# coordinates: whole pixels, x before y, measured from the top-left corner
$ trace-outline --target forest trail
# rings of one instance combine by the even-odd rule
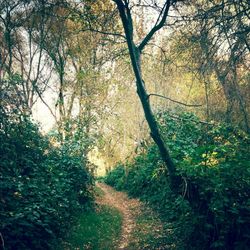
[[[121,213],[123,217],[122,232],[119,244],[117,249],[120,250],[124,249],[129,250],[136,250],[170,249],[166,244],[162,242],[166,235],[162,222],[156,212],[155,212],[149,207],[145,204],[137,199],[133,199],[128,197],[126,193],[117,191],[111,187],[103,183],[97,183],[96,185],[103,191],[103,195],[96,198],[96,203],[102,205],[106,205],[118,209]]]
[[[130,243],[131,234],[133,230],[136,226],[136,224],[135,220],[141,209],[141,202],[137,199],[130,199],[124,192],[120,192],[116,191],[111,187],[103,183],[99,183],[95,184],[105,193],[102,197],[98,197],[96,201],[98,204],[107,205],[113,207],[117,209],[122,213],[123,217],[122,231],[121,240],[118,249],[120,250],[124,249],[128,249],[129,241]]]

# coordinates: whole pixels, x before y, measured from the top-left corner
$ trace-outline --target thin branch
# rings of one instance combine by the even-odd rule
[[[142,51],[144,48],[148,43],[155,33],[163,27],[166,21],[167,16],[169,11],[171,1],[169,0],[167,0],[164,6],[163,7],[163,14],[161,19],[159,23],[158,23],[161,13],[160,13],[156,23],[155,25],[145,37],[138,47],[139,51]]]
[[[81,29],[80,31],[84,32],[88,31],[96,33],[99,33],[105,35],[117,37],[121,37],[121,38],[125,39],[127,38],[123,35],[119,33],[115,33],[104,31],[98,30],[91,28],[87,28],[89,29]]]
[[[174,100],[168,97],[158,94],[157,94],[152,93],[148,95],[148,98],[150,98],[150,96],[154,96],[159,97],[165,99],[166,99],[175,103],[189,107],[199,107],[203,105],[199,104],[186,104],[182,102]]]

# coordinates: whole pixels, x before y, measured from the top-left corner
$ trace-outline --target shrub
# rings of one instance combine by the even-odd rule
[[[105,179],[105,182],[109,185],[113,186],[114,187],[118,190],[120,190],[124,189],[125,181],[125,169],[123,165],[122,164],[118,164],[115,169],[108,174]]]
[[[117,175],[117,167],[107,175],[107,181],[112,175],[112,182],[107,182],[115,187],[119,183],[124,183],[119,189],[124,189],[132,196],[139,197],[158,209],[172,233],[167,236],[166,242],[174,244],[181,249],[246,249],[250,242],[250,229],[249,225],[250,213],[250,201],[249,197],[250,191],[249,137],[244,132],[223,124],[204,127],[194,115],[184,113],[179,115],[179,119],[171,118],[168,113],[162,113],[158,115],[162,131],[180,174],[184,180],[182,196],[175,196],[170,190],[163,165],[156,146],[152,145],[146,149],[146,153],[138,155],[133,161],[125,166],[127,174],[120,169]]]
[[[53,249],[56,241],[65,234],[74,218],[74,214],[78,211],[83,209],[91,199],[90,190],[92,178],[86,167],[86,160],[80,155],[75,155],[70,152],[67,143],[60,147],[55,147],[49,143],[49,140],[40,134],[37,126],[32,123],[29,118],[18,114],[14,115],[10,115],[1,118],[0,124],[0,204],[0,219],[1,223],[0,228],[1,235],[4,241],[5,249]]]

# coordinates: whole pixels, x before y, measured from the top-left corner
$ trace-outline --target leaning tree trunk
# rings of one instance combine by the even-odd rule
[[[150,133],[152,138],[158,147],[161,156],[164,163],[165,163],[170,182],[170,187],[174,192],[178,192],[180,187],[181,182],[181,178],[177,174],[176,167],[169,153],[169,151],[161,135],[158,124],[154,115],[152,111],[149,99],[142,76],[141,63],[141,57],[142,51],[145,46],[152,37],[154,33],[162,27],[165,22],[166,17],[170,6],[170,1],[166,1],[165,10],[162,21],[158,27],[156,26],[152,29],[139,46],[136,46],[133,40],[133,26],[132,19],[128,3],[126,0],[124,2],[121,0],[116,0],[116,2],[122,22],[125,34],[130,57],[132,66],[136,81],[137,93],[141,102],[143,109],[148,125],[150,129]]]

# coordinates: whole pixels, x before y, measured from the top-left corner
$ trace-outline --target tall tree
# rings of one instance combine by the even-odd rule
[[[166,173],[170,174],[169,175],[170,183],[172,190],[177,191],[180,185],[181,181],[180,176],[178,176],[175,165],[170,155],[169,150],[163,139],[161,134],[159,128],[156,118],[152,111],[151,105],[149,99],[149,95],[146,90],[145,83],[143,79],[143,74],[141,65],[142,55],[143,50],[153,37],[157,31],[158,31],[163,27],[165,23],[171,6],[175,5],[177,1],[168,0],[160,7],[155,1],[155,5],[159,10],[159,14],[156,22],[152,29],[148,33],[137,46],[134,39],[134,30],[133,19],[131,11],[131,7],[128,0],[114,0],[118,9],[123,26],[130,57],[133,70],[136,81],[137,92],[144,111],[145,117],[149,126],[151,136],[158,147],[162,158],[165,164],[167,169]]]

